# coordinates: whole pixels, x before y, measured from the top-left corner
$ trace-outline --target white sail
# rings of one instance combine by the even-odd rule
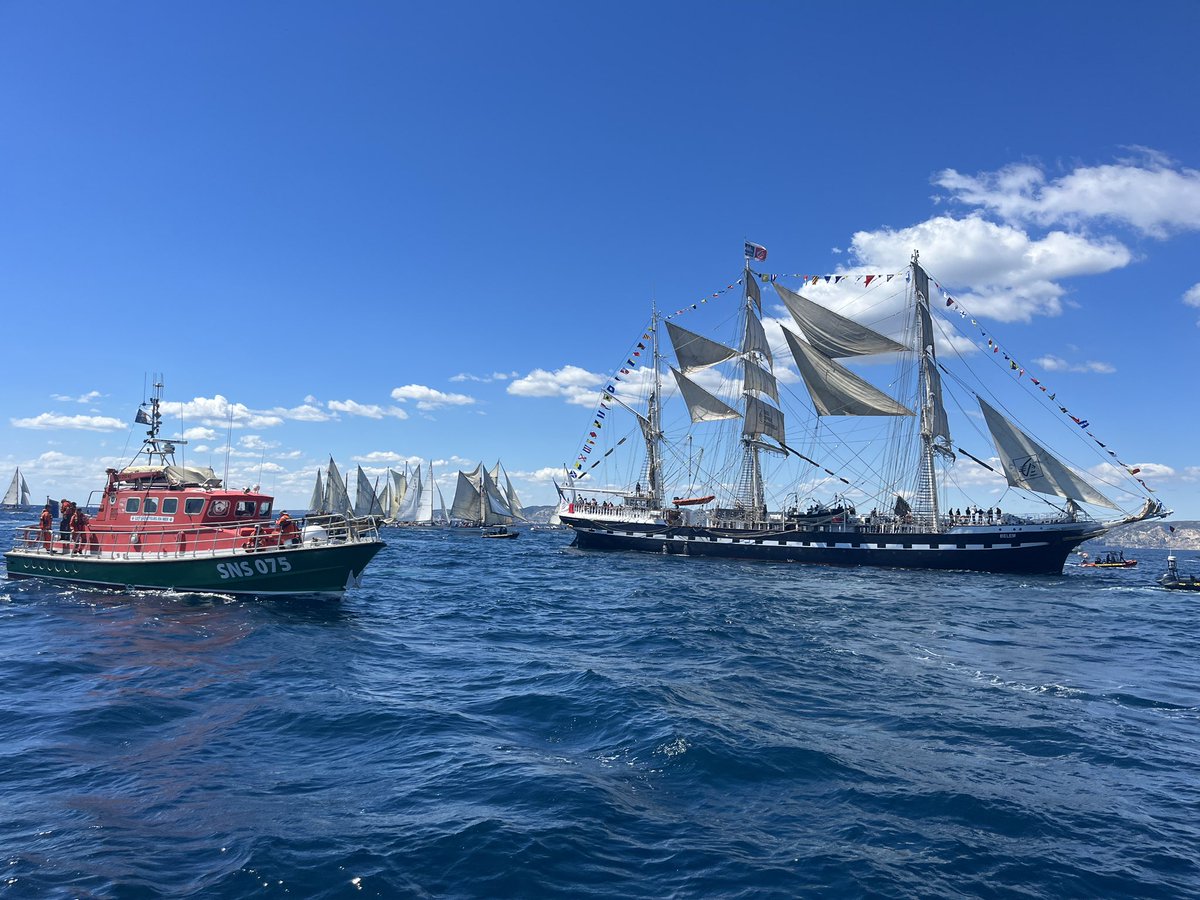
[[[338,514],[353,515],[353,507],[350,502],[348,492],[332,456],[327,470],[326,487],[327,502],[325,506],[325,511],[332,514]]]
[[[976,397],[994,441],[1006,477],[1010,485],[1040,493],[1050,494],[1116,509],[1117,505],[1097,491],[1031,437],[1012,423],[983,400]]]
[[[495,483],[497,490],[502,496],[508,509],[514,519],[523,519],[520,502],[510,479],[500,460],[498,460],[491,472],[492,479]]]
[[[922,370],[925,380],[930,418],[925,427],[932,438],[941,438],[947,448],[951,440],[949,425],[942,398],[941,377],[937,366],[933,330],[928,301],[928,276],[920,265],[913,263],[914,287],[920,298],[917,304],[918,336],[918,351],[924,357]]]
[[[19,467],[14,473],[12,480],[3,498],[2,505],[13,506],[21,505],[21,485],[23,480]]]
[[[424,492],[420,467],[413,470],[408,478],[404,497],[399,506],[395,517],[396,521],[411,522],[419,521],[422,498]]]
[[[27,483],[22,474],[21,481],[21,506],[29,506],[31,499],[31,493]]]
[[[809,342],[826,357],[837,358],[902,351],[908,348],[873,330],[809,300],[775,282],[775,290]]]
[[[757,316],[749,312],[746,318],[745,332],[743,336],[742,349],[743,354],[757,353],[769,362],[773,360],[763,325]]]
[[[514,519],[524,520],[523,508],[516,491],[506,472],[505,479],[505,495],[507,504]]]
[[[459,471],[458,484],[451,512],[453,518],[485,525],[509,524],[514,516],[505,496],[501,491],[491,473],[481,463],[468,473]]]
[[[759,435],[765,435],[773,438],[782,445],[786,442],[784,427],[784,417],[782,412],[753,396],[746,395],[746,409],[743,433],[748,436]]]
[[[759,313],[761,314],[761,293],[753,272],[748,266],[744,271],[744,282],[746,289],[746,293],[749,299],[753,300]]]
[[[387,518],[393,505],[391,500],[392,490],[392,483],[389,472],[389,477],[385,478],[383,491],[378,496],[378,506],[380,511],[378,514]]]
[[[486,525],[501,524],[507,524],[512,520],[513,516],[505,498],[496,482],[486,470],[482,471],[483,483],[482,489],[487,501],[484,505],[484,514],[481,523]]]
[[[399,510],[404,500],[407,489],[407,477],[404,473],[392,471],[391,476],[393,484],[393,488],[391,496],[391,504],[388,511],[388,518],[395,522],[398,518]]]
[[[670,367],[687,407],[693,423],[738,418],[741,414],[731,407],[677,370]]]
[[[437,499],[437,508],[435,511],[435,520],[444,523],[447,518],[447,510],[446,503],[439,485],[436,481],[433,481],[434,488]],[[431,481],[432,480],[432,467],[431,469]]]
[[[21,476],[19,469],[14,472],[12,480],[3,498],[2,504],[12,506],[19,505],[19,487]]]
[[[818,414],[822,416],[910,416],[915,413],[885,393],[799,339],[789,329],[783,328],[784,335]]]
[[[325,496],[325,490],[320,469],[316,474],[316,480],[313,493],[309,505],[308,512],[311,514],[319,514],[329,511],[324,508]]]
[[[724,345],[687,330],[667,321],[667,330],[681,369],[685,374],[712,366],[736,356],[736,351]]]
[[[452,518],[467,521],[476,521],[479,515],[480,505],[480,493],[470,474],[459,471],[454,500],[450,511]],[[473,474],[478,476],[479,468]]]
[[[749,360],[745,360],[744,365],[744,373],[743,386],[746,391],[754,391],[765,394],[779,403],[779,399],[776,376]]]
[[[431,524],[433,521],[433,488],[434,486],[432,468],[432,464],[430,464],[429,475],[429,482],[422,484],[421,495],[418,504],[416,521],[422,524]]]
[[[354,507],[354,516],[361,517],[379,514],[379,504],[372,485],[361,466],[358,465],[356,479],[356,495]]]

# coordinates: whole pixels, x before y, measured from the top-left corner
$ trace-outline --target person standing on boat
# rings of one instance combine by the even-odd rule
[[[60,523],[59,534],[63,553],[68,552],[71,538],[71,519],[73,512],[73,507],[72,502],[64,498],[60,502]]]
[[[39,523],[43,545],[45,550],[53,555],[52,536],[53,515],[51,510],[50,501],[47,501],[40,515]]]
[[[278,527],[280,540],[280,546],[290,546],[297,542],[298,534],[298,528],[295,522],[286,511],[282,511],[276,523]]]
[[[73,539],[72,554],[85,552],[88,540],[87,531],[89,520],[82,508],[73,505],[73,512],[70,525]]]

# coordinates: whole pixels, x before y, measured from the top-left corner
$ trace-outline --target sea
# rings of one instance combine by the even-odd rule
[[[342,601],[257,601],[210,595],[111,592],[0,580],[0,897],[394,898],[1200,897],[1200,597],[1157,588],[1166,551],[1126,551],[1140,563],[1129,571],[1080,568],[1073,556],[1060,577],[817,567],[576,551],[566,530],[525,530],[517,540],[481,540],[473,530],[385,529],[387,546]],[[1182,572],[1200,572],[1200,552],[1179,551]],[[5,514],[0,529],[5,546],[18,519]]]

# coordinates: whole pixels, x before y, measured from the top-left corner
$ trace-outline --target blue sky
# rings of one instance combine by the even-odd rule
[[[1131,18],[1127,4],[804,3],[414,4],[384,3],[26,4],[0,2],[0,295],[5,315],[0,466],[21,466],[35,494],[82,496],[138,447],[132,419],[149,373],[165,373],[169,431],[189,430],[188,460],[223,470],[232,408],[231,482],[260,482],[290,507],[304,506],[316,467],[332,453],[343,468],[433,460],[448,495],[455,469],[501,457],[527,503],[552,502],[551,477],[576,456],[596,395],[645,320],[649,298],[680,307],[737,279],[746,237],[769,247],[771,272],[899,271],[917,239],[927,266],[1008,346],[1022,348],[1182,518],[1200,518],[1200,460],[1195,398],[1200,312],[1200,165],[1195,107],[1200,63],[1185,48],[1200,32],[1200,4],[1151,3]]]

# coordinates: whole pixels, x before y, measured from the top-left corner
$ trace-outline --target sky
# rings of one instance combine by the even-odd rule
[[[1200,4],[1166,1],[1130,10],[1113,2],[1013,3],[394,3],[0,3],[0,305],[5,317],[0,394],[0,478],[19,465],[36,496],[82,498],[141,446],[133,414],[161,373],[166,435],[187,437],[186,459],[274,493],[285,507],[304,508],[317,470],[332,454],[343,471],[360,464],[371,474],[431,461],[449,500],[456,470],[501,459],[526,504],[550,503],[592,420],[597,395],[646,320],[650,299],[669,309],[709,295],[740,277],[744,239],[768,246],[771,272],[900,271],[915,246],[932,275],[1058,386],[1181,519],[1200,519],[1200,425],[1195,398],[1200,317],[1200,59],[1186,49],[1200,34]]]

